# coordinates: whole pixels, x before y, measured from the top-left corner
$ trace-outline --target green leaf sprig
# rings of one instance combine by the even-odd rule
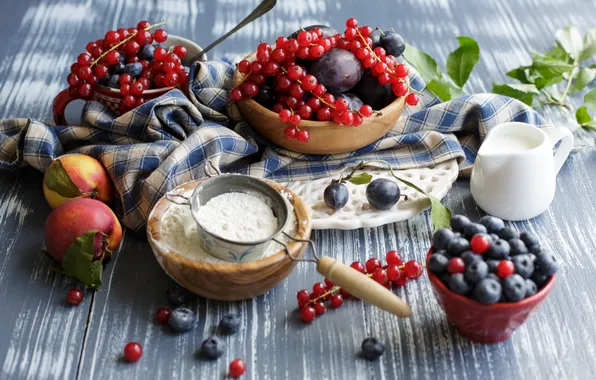
[[[426,88],[432,92],[443,101],[447,101],[464,95],[463,87],[466,84],[473,69],[480,59],[480,49],[478,44],[473,38],[465,36],[461,36],[457,38],[459,44],[459,48],[449,54],[446,64],[446,75],[441,70],[436,61],[428,54],[410,45],[406,45],[404,53],[404,58],[415,67],[422,78],[426,83]]]

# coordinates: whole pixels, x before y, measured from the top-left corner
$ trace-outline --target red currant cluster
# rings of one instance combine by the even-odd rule
[[[242,60],[238,65],[238,69],[244,76],[241,82],[229,93],[232,100],[239,101],[247,97],[252,98],[259,94],[259,86],[265,85],[266,77],[275,77],[275,90],[278,95],[277,102],[272,108],[282,122],[290,124],[283,132],[287,139],[296,139],[301,142],[307,142],[310,137],[308,131],[299,129],[301,120],[332,121],[349,126],[360,126],[364,118],[373,115],[373,109],[368,105],[363,105],[359,110],[350,110],[348,101],[344,98],[336,99],[317,79],[314,75],[308,73],[306,69],[296,63],[296,59],[316,60],[332,48],[337,48],[351,51],[372,74],[376,76],[381,84],[391,83],[396,96],[405,96],[410,89],[405,79],[409,73],[405,64],[398,64],[396,58],[386,54],[382,47],[378,47],[373,50],[371,36],[373,29],[368,26],[357,27],[357,19],[351,18],[347,20],[345,33],[323,38],[323,31],[316,27],[308,31],[302,30],[295,39],[279,36],[274,48],[265,42],[258,45],[255,61]],[[406,101],[410,106],[418,103],[417,95],[413,93],[406,96]]]
[[[370,277],[377,282],[389,289],[393,287],[403,287],[409,280],[418,278],[424,273],[423,265],[414,259],[404,263],[398,252],[393,249],[386,254],[386,264],[384,267],[378,258],[371,258],[364,264],[358,261],[351,264],[350,267]],[[327,308],[323,301],[329,301],[329,305],[333,308],[337,308],[343,305],[344,299],[350,299],[351,295],[325,278],[324,283],[315,283],[310,293],[306,290],[300,290],[297,294],[297,298],[298,306],[301,310],[300,316],[303,321],[309,323],[313,321],[315,317],[324,314]]]
[[[151,45],[155,42],[159,44],[165,42],[168,35],[164,29],[156,29],[152,34],[150,30],[166,23],[152,25],[147,21],[141,21],[134,27],[126,29],[122,28],[115,31],[108,31],[104,38],[87,44],[86,51],[78,56],[77,61],[71,67],[71,72],[67,78],[71,96],[89,99],[93,92],[94,87],[99,83],[120,90],[124,96],[122,101],[121,112],[125,112],[144,103],[143,92],[147,89],[169,87],[187,83],[188,75],[180,60],[186,56],[186,48],[182,46],[175,46],[169,49],[156,45]]]

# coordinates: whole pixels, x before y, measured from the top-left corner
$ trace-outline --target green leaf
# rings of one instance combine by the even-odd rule
[[[439,99],[443,101],[447,101],[451,100],[450,86],[449,83],[440,78],[441,79],[434,79],[426,84],[427,89],[434,93]]]
[[[596,29],[590,29],[584,36],[583,44],[583,48],[579,59],[583,61],[595,55],[596,55]]]
[[[75,240],[67,250],[62,260],[62,267],[67,275],[74,277],[87,286],[93,289],[98,289],[101,284],[101,278],[103,267],[101,259],[93,261],[94,242],[96,234],[103,234],[98,231],[89,231]]]
[[[533,83],[533,82],[528,75],[528,70],[531,66],[521,66],[506,73],[506,75],[519,81],[524,84],[529,84]]]
[[[569,92],[571,93],[578,92],[582,90],[591,82],[596,78],[596,69],[582,67],[579,72]]]
[[[589,123],[589,122],[593,121],[593,119],[589,113],[587,108],[584,106],[582,106],[577,109],[576,114],[576,119],[578,123],[579,124],[583,126],[584,125]]]
[[[578,28],[574,25],[570,25],[562,29],[557,30],[555,35],[557,41],[562,47],[571,57],[575,58],[579,58],[582,52],[583,48],[583,42],[581,34]]]
[[[520,100],[526,104],[531,106],[533,99],[533,94],[539,94],[539,92],[535,85],[529,84],[493,84],[492,92],[498,94],[508,96]]]
[[[47,187],[61,196],[67,198],[73,198],[81,195],[82,191],[75,185],[64,168],[60,160],[56,159],[48,168],[44,176],[44,182]]]
[[[566,62],[537,53],[532,53],[533,62],[532,65],[532,69],[539,73],[543,78],[549,79],[567,72],[571,72],[574,66]]]
[[[431,56],[424,52],[406,43],[406,48],[404,52],[404,57],[418,72],[424,81],[427,83],[440,76],[441,72],[437,63]]]
[[[447,73],[457,86],[461,88],[465,85],[474,67],[480,59],[480,49],[476,41],[472,37],[460,36],[462,37],[457,37],[460,47],[449,54],[446,63],[446,67]]]
[[[568,62],[572,60],[568,53],[562,48],[560,44],[557,43],[555,47],[545,53],[545,56],[561,61]]]
[[[363,172],[359,174],[351,177],[348,181],[356,185],[361,185],[370,183],[373,177],[369,174],[365,172]]]
[[[535,80],[535,85],[538,90],[540,90],[548,86],[559,83],[563,80],[563,75],[559,75],[554,77],[549,78],[537,77]]]
[[[594,88],[587,92],[584,96],[584,102],[585,104],[591,111],[596,112],[596,88]]]

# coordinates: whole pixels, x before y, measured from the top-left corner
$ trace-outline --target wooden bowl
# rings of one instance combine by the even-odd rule
[[[147,226],[148,240],[159,263],[169,276],[183,287],[206,298],[218,300],[240,300],[247,299],[264,294],[274,287],[287,277],[295,266],[297,262],[291,260],[283,250],[269,257],[263,259],[245,263],[215,264],[196,261],[164,248],[165,244],[159,244],[162,240],[160,222],[164,214],[172,204],[163,196],[157,203],[150,214]],[[311,221],[307,207],[298,196],[286,188],[272,181],[264,180],[278,191],[282,190],[290,196],[290,202],[293,206],[297,225],[297,231],[294,237],[298,239],[309,239],[311,232]],[[288,244],[290,254],[296,258],[301,258],[306,250],[308,243],[292,242]],[[195,189],[203,180],[195,180],[179,186],[175,189],[182,192]]]
[[[402,113],[405,105],[405,95],[398,98],[381,110],[381,115],[365,118],[360,126],[354,127],[347,127],[332,121],[324,122],[307,120],[300,123],[298,128],[306,130],[310,133],[310,140],[305,143],[294,140],[287,140],[284,136],[284,130],[289,124],[279,121],[278,114],[262,106],[250,98],[239,101],[238,105],[244,119],[255,129],[268,140],[280,146],[293,151],[306,154],[333,154],[348,153],[368,145],[378,140],[391,130]],[[234,83],[235,87],[242,79],[244,75],[237,70],[234,74]],[[244,58],[252,62],[256,59],[256,52]]]

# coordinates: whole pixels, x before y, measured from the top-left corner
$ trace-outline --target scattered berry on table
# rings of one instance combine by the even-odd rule
[[[367,360],[372,361],[376,360],[384,353],[385,349],[385,345],[380,341],[377,338],[371,337],[367,338],[362,342],[361,351],[362,356]]]
[[[83,293],[80,289],[76,288],[71,288],[67,293],[67,298],[66,296],[67,302],[71,305],[76,306],[80,304],[83,300]]]
[[[365,265],[360,262],[356,261],[351,264],[350,267],[362,273],[366,272],[365,271]]]
[[[381,262],[376,258],[372,258],[367,260],[365,266],[367,274],[368,273],[373,273],[376,269],[381,268]]]
[[[225,342],[216,336],[212,336],[202,342],[199,353],[201,357],[208,359],[213,360],[217,359],[223,355],[226,348]]]
[[[337,294],[331,297],[330,303],[333,308],[338,308],[342,306],[343,304],[343,298],[341,295]]]
[[[157,322],[162,325],[167,325],[168,323],[169,318],[172,313],[171,309],[166,307],[159,307],[156,312],[156,313],[155,317]]]
[[[404,273],[408,278],[412,279],[420,277],[422,275],[423,271],[422,265],[417,261],[413,260],[409,260],[404,266],[404,270],[403,268]]]
[[[324,314],[326,311],[326,307],[324,303],[320,302],[315,302],[317,303],[314,303],[315,314],[318,316]]]
[[[223,316],[220,322],[219,327],[219,333],[226,335],[230,335],[234,334],[239,331],[241,323],[240,316],[236,314],[228,314]]]
[[[168,320],[168,323],[173,330],[180,333],[186,332],[191,330],[195,325],[196,321],[196,317],[195,313],[191,310],[187,308],[178,308],[173,310]]]
[[[314,308],[310,306],[306,306],[301,309],[301,313],[300,314],[301,318],[304,322],[308,323],[312,322],[315,318],[316,314],[316,312]]]
[[[143,352],[142,347],[139,343],[135,342],[129,342],[124,348],[124,355],[125,359],[129,362],[134,362],[138,361],[141,357]]]
[[[240,359],[235,359],[230,363],[229,368],[229,372],[231,377],[235,377],[235,378],[239,377],[244,374],[245,370],[246,370],[246,366],[245,362]]]
[[[178,285],[172,285],[167,291],[167,296],[169,301],[172,305],[177,307],[181,306],[187,302],[189,295],[187,290]]]

